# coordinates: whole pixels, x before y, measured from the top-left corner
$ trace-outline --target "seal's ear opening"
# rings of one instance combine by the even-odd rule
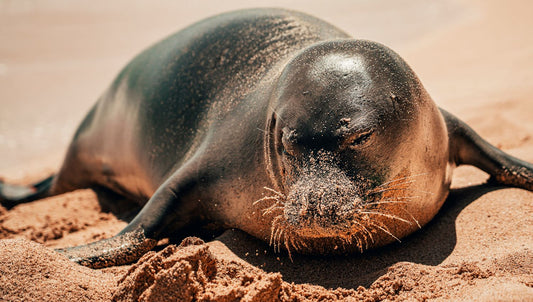
[[[284,183],[279,179],[284,179],[285,174],[283,165],[279,159],[279,155],[282,151],[282,133],[277,128],[277,120],[278,118],[276,112],[272,109],[272,113],[268,119],[265,129],[267,129],[264,141],[264,152],[266,167],[271,182],[274,189],[280,191],[284,191]]]
[[[450,161],[458,165],[466,164],[476,166],[491,175],[490,181],[505,185],[518,187],[533,191],[533,164],[524,161],[514,157],[502,151],[489,143],[479,136],[476,132],[463,122],[456,117],[442,109],[440,109],[445,119],[448,131],[450,146]]]

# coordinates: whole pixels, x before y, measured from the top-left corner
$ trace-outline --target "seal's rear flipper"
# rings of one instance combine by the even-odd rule
[[[518,187],[533,191],[533,164],[523,161],[504,152],[493,146],[479,136],[476,132],[463,122],[451,114],[444,110],[440,109],[445,119],[448,128],[450,149],[450,160],[457,165],[465,164],[475,166],[490,174],[491,176],[490,180],[501,184]]]
[[[41,181],[31,185],[26,186],[10,184],[0,181],[0,204],[5,207],[9,209],[19,204],[39,199],[48,196],[51,187],[53,182],[54,177],[53,175]]]

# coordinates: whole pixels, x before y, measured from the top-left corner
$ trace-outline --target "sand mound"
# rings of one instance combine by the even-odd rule
[[[171,300],[186,301],[275,301],[279,295],[282,283],[280,274],[272,273],[266,273],[250,266],[244,267],[243,263],[218,257],[211,252],[209,246],[199,239],[195,240],[190,238],[183,241],[180,246],[170,245],[158,253],[150,252],[144,256],[123,276],[113,297],[113,301],[167,301]]]
[[[320,286],[304,284],[297,285],[284,282],[279,273],[268,273],[241,260],[223,245],[216,241],[206,244],[198,238],[187,238],[179,246],[171,245],[159,252],[150,252],[143,257],[119,280],[117,290],[114,294],[113,301],[167,301],[171,300],[186,301],[307,301],[311,300],[328,301],[337,301],[341,299],[359,299],[364,296],[364,289],[359,291],[340,289],[329,291]]]
[[[120,221],[111,213],[103,212],[95,192],[89,189],[79,190],[33,202],[29,204],[21,204],[8,211],[0,206],[0,239],[26,238],[51,247],[61,247],[75,245],[110,237],[117,233],[126,223]]]
[[[27,205],[21,205],[8,212],[0,213],[4,214],[0,219],[0,239],[7,238],[11,238],[15,235],[23,235],[33,241],[41,243],[51,240],[60,239],[66,234],[76,232],[82,230],[91,225],[95,224],[96,221],[109,219],[109,215],[102,213],[97,201],[94,191],[88,190],[79,190],[64,195],[64,198],[58,198],[44,199],[33,203],[31,207]],[[88,212],[90,215],[75,215],[80,212]],[[24,219],[17,219],[20,217],[24,217]],[[65,215],[68,213],[73,215]]]
[[[14,239],[12,240],[0,240],[0,297],[9,301],[101,301],[110,300],[116,278],[112,275],[83,267],[71,262],[64,257],[40,244],[22,239]]]

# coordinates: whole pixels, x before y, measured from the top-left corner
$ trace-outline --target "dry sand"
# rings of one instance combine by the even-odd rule
[[[459,116],[496,146],[533,163],[533,21],[530,17],[533,5],[530,1],[343,1],[323,3],[316,1],[273,2],[253,4],[237,1],[184,4],[162,1],[75,2],[57,1],[0,1],[0,125],[0,175],[10,180],[22,182],[34,180],[56,170],[76,125],[88,108],[122,66],[144,47],[170,33],[208,15],[241,7],[273,5],[299,9],[324,18],[356,36],[382,42],[399,52],[413,68],[438,104]],[[82,190],[18,206],[8,211],[0,207],[0,288],[0,300],[17,301],[39,300],[66,301],[129,300],[166,301],[170,298],[179,300],[242,301],[335,301],[425,300],[480,301],[533,301],[533,193],[513,188],[496,187],[484,184],[487,174],[466,166],[456,171],[451,195],[437,217],[420,231],[397,243],[381,249],[347,257],[311,257],[295,256],[292,263],[285,254],[277,254],[267,245],[237,230],[229,230],[208,244],[190,237],[179,246],[162,245],[133,265],[97,270],[93,270],[72,264],[50,248],[75,245],[112,236],[125,226],[132,213],[119,209],[108,209],[91,190]]]

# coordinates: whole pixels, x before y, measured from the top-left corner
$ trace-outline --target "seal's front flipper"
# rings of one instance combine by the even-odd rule
[[[197,190],[197,173],[187,173],[188,169],[184,167],[177,172],[158,189],[139,213],[119,234],[111,238],[80,246],[55,250],[67,256],[71,260],[85,266],[96,268],[127,264],[136,261],[144,254],[153,248],[166,232],[182,229],[192,222],[192,217],[200,217],[195,212],[199,207],[198,198],[191,198],[191,194],[195,194]]]
[[[465,164],[475,166],[483,170],[491,175],[491,181],[506,185],[518,187],[533,191],[533,164],[524,161],[514,157],[504,152],[490,144],[479,136],[476,132],[463,122],[451,114],[441,109],[447,125],[450,142],[450,157],[451,161],[458,165]]]
[[[155,246],[158,241],[146,237],[142,228],[138,228],[137,230],[117,235],[111,238],[80,246],[60,249],[56,249],[56,251],[66,256],[72,261],[87,267],[95,268],[100,268],[131,263],[135,261]]]
[[[51,176],[43,180],[34,184],[25,186],[19,185],[10,184],[0,181],[0,204],[5,207],[9,209],[19,204],[39,199],[48,196],[51,187],[53,182],[54,176]]]

